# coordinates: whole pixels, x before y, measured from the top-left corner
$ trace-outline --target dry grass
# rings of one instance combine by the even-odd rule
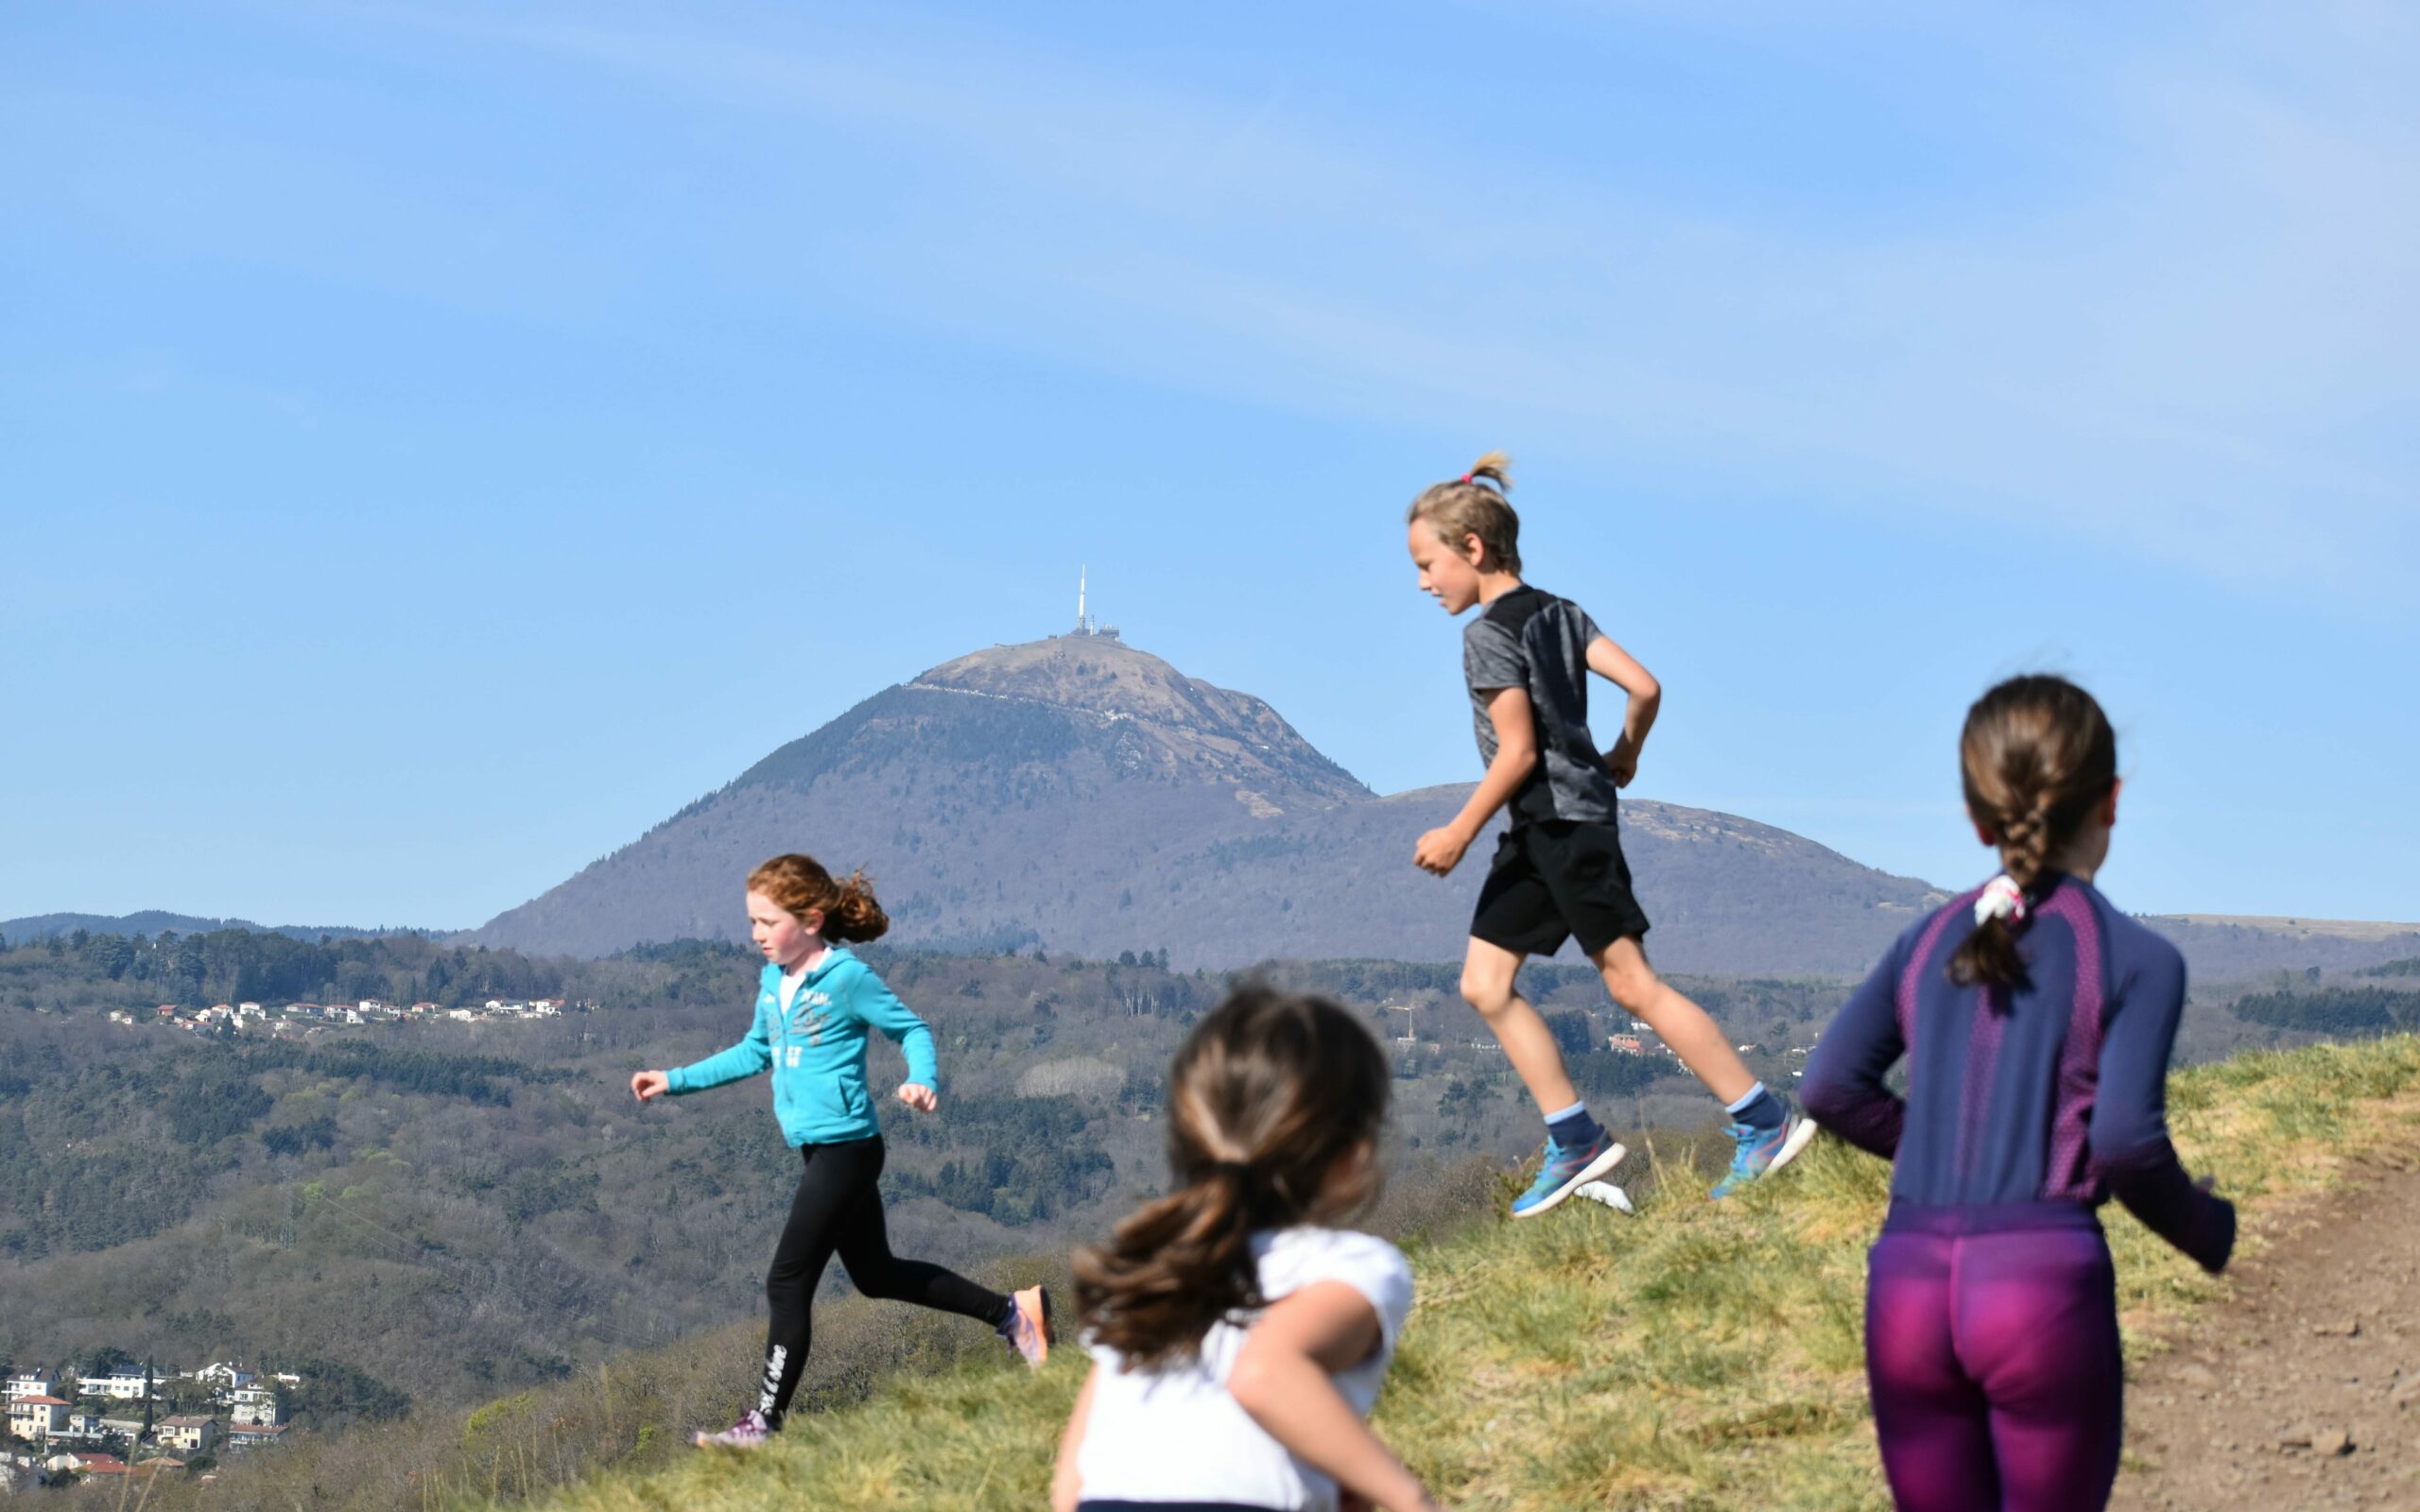
[[[1885,1505],[1860,1373],[1863,1255],[1885,1202],[1885,1166],[1822,1140],[1794,1175],[1726,1205],[1706,1202],[1686,1151],[1668,1150],[1633,1219],[1583,1203],[1537,1222],[1498,1221],[1413,1246],[1422,1295],[1376,1419],[1384,1432],[1451,1506],[1519,1512],[1564,1512],[1571,1507],[1840,1509]],[[744,1512],[795,1506],[983,1512],[1041,1505],[1055,1439],[1084,1366],[1072,1349],[1037,1379],[995,1365],[960,1365],[894,1380],[856,1407],[797,1418],[777,1447],[745,1458],[694,1454],[649,1473],[608,1473],[549,1495],[542,1504],[570,1512]],[[2245,1246],[2257,1247],[2289,1204],[2330,1187],[2350,1162],[2405,1139],[2420,1118],[2420,1040],[2400,1039],[2246,1057],[2178,1076],[2170,1114],[2187,1160],[2246,1204]],[[2218,1288],[2114,1209],[2108,1216],[2132,1349],[2147,1348]]]

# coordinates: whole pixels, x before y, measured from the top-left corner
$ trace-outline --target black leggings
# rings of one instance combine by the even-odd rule
[[[837,1250],[852,1282],[866,1297],[904,1300],[1000,1325],[1011,1311],[1011,1299],[930,1263],[894,1258],[890,1248],[877,1183],[887,1155],[881,1138],[877,1136],[843,1143],[802,1146],[804,1171],[766,1282],[770,1317],[759,1408],[769,1425],[778,1427],[796,1389],[810,1347],[812,1297],[830,1259]]]

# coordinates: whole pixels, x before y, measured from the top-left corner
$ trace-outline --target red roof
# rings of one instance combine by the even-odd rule
[[[11,1403],[11,1407],[29,1405],[68,1406],[73,1404],[64,1400],[43,1395],[16,1398]]]

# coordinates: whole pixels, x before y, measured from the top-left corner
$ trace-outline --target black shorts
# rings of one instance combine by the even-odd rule
[[[1631,875],[1615,824],[1547,819],[1517,824],[1503,833],[1476,907],[1470,930],[1472,936],[1520,954],[1550,955],[1573,936],[1591,957],[1622,937],[1643,938],[1651,924],[1633,893]]]

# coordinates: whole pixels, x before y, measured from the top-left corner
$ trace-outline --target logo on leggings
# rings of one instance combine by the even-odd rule
[[[773,1412],[786,1356],[786,1346],[775,1345],[769,1354],[763,1386],[758,1404],[758,1413],[769,1416]]]

